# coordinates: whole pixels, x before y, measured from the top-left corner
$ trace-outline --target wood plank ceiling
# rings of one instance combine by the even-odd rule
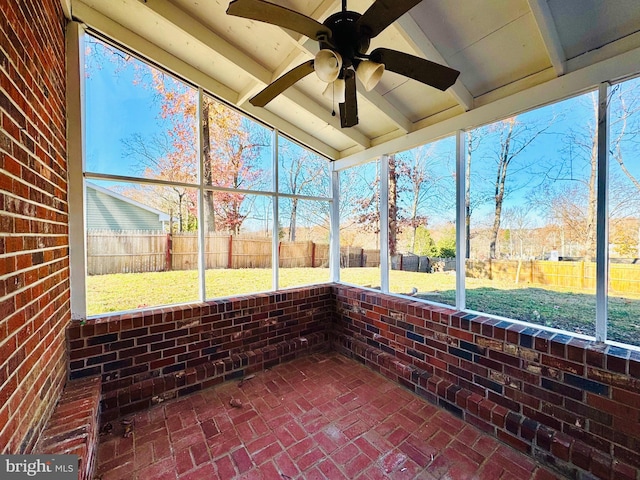
[[[268,84],[293,67],[312,58],[317,50],[317,43],[296,33],[262,23],[226,15],[228,0],[62,0],[71,16],[185,77],[202,85],[205,89],[333,159],[346,158],[391,141],[391,145],[424,129],[562,77],[640,49],[640,3],[636,0],[424,0],[373,40],[371,49],[382,46],[417,55],[459,70],[461,74],[455,85],[443,92],[391,72],[385,72],[382,81],[369,93],[358,87],[359,124],[352,128],[340,128],[338,116],[332,116],[332,102],[321,95],[326,85],[314,75],[310,75],[262,108],[253,107],[248,100]],[[275,2],[321,21],[341,8],[340,0],[273,0]],[[348,0],[349,11],[365,12],[372,0]]]

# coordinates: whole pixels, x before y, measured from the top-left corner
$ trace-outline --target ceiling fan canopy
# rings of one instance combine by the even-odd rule
[[[262,0],[232,0],[227,10],[227,14],[264,22],[292,30],[317,41],[320,49],[314,60],[310,60],[294,68],[277,79],[249,101],[252,105],[262,107],[295,83],[315,71],[321,79],[329,84],[323,95],[330,93],[339,103],[341,127],[352,127],[358,124],[356,88],[356,75],[367,90],[373,89],[386,69],[413,79],[443,91],[454,84],[460,72],[445,66],[406,53],[384,48],[377,48],[368,54],[370,41],[405,13],[422,0],[376,0],[367,11],[362,14],[347,10],[346,0],[342,0],[342,10],[326,18],[323,23],[290,9]]]

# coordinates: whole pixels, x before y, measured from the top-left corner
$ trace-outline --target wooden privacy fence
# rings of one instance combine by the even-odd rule
[[[89,231],[87,237],[87,271],[91,275],[152,272],[196,269],[198,264],[198,236],[193,233],[175,234],[171,235],[155,232],[133,231],[120,232],[106,231]],[[595,290],[596,275],[594,262],[525,260],[466,260],[466,276],[524,284]],[[266,238],[217,234],[206,234],[205,239],[205,263],[207,269],[232,268],[270,268],[272,259],[272,243],[270,238]],[[302,267],[327,267],[329,263],[329,245],[307,241],[295,242],[279,242],[280,268]],[[609,288],[611,294],[640,293],[640,264],[611,263],[609,267]],[[340,267],[378,267],[380,263],[380,251],[349,246],[340,248]],[[426,271],[421,266],[422,257],[405,256],[399,265],[401,270]],[[430,264],[432,270],[448,270],[455,267],[455,259],[431,259]]]
[[[466,260],[466,274],[470,277],[506,281],[520,284],[527,283],[532,285],[553,286],[568,288],[583,289],[595,291],[596,285],[596,262],[575,261],[511,260],[488,260],[484,261]],[[614,294],[621,294],[625,293],[640,294],[640,264],[609,263],[609,293]]]
[[[153,272],[172,270],[187,270],[196,269],[198,264],[198,236],[194,233],[175,234],[171,235],[157,232],[133,231],[118,232],[93,230],[87,233],[87,270],[90,275]],[[217,234],[206,234],[205,239],[205,264],[207,269],[228,268],[270,268],[272,260],[272,242],[270,238],[266,238]],[[300,242],[280,242],[279,247],[280,266],[284,268],[291,267],[327,267],[329,259],[329,245],[306,241]]]
[[[156,272],[166,270],[167,260],[167,235],[152,232],[136,231],[119,232],[95,230],[87,233],[87,270],[89,275],[96,275],[118,273]]]

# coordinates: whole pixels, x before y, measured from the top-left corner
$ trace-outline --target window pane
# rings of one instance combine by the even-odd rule
[[[85,42],[86,73],[85,84],[86,172],[168,180],[183,183],[196,183],[198,170],[197,111],[197,91],[184,83],[118,49],[87,35]]]
[[[272,240],[273,210],[272,199],[267,196],[222,192],[204,192],[211,195],[214,208],[213,224],[207,223],[205,238],[206,298],[217,298],[262,291],[272,290]]]
[[[640,346],[640,178],[640,160],[637,155],[638,147],[637,133],[640,127],[640,79],[634,79],[611,87],[610,122],[609,204],[609,273],[608,324],[607,339]]]
[[[369,163],[341,171],[339,176],[340,192],[340,281],[347,283],[376,288],[380,288],[380,248],[379,185],[380,181],[379,162]]]
[[[467,214],[469,242],[467,268],[467,308],[578,333],[593,335],[595,330],[596,155],[597,93],[590,93],[467,132]]]
[[[390,213],[396,211],[396,220],[390,218],[390,225],[395,225],[395,232],[390,229],[390,237],[395,233],[395,239],[396,251],[391,257],[390,292],[413,295],[436,302],[455,305],[455,217],[455,139],[450,137],[437,142],[400,153],[390,158],[390,178],[390,204],[394,203],[394,191],[396,208],[390,208]]]
[[[329,218],[330,206],[329,202],[304,200],[292,198],[279,198],[280,215],[279,250],[280,265],[279,276],[279,287],[284,288],[319,283],[329,282],[329,251],[330,223]]]
[[[329,197],[330,193],[329,161],[325,158],[318,155],[302,147],[283,136],[279,136],[278,143],[279,171],[279,192],[283,193],[306,196]]]
[[[85,183],[86,199],[87,243],[87,314],[91,315],[171,304],[198,301],[197,244],[191,238],[197,238],[196,203],[197,194],[195,189],[125,183],[101,182]]]
[[[203,125],[203,154],[205,161],[203,171],[205,185],[235,189],[273,191],[272,133],[270,130],[210,97],[204,95],[202,117]]]

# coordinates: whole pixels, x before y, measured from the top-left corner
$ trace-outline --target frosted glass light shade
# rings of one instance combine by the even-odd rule
[[[342,58],[338,53],[328,49],[322,49],[315,55],[314,68],[316,73],[321,80],[328,83],[335,81],[338,77],[342,66]]]
[[[360,62],[357,68],[356,73],[359,79],[367,91],[371,91],[377,85],[381,78],[385,68],[383,64],[378,63],[368,60]]]

